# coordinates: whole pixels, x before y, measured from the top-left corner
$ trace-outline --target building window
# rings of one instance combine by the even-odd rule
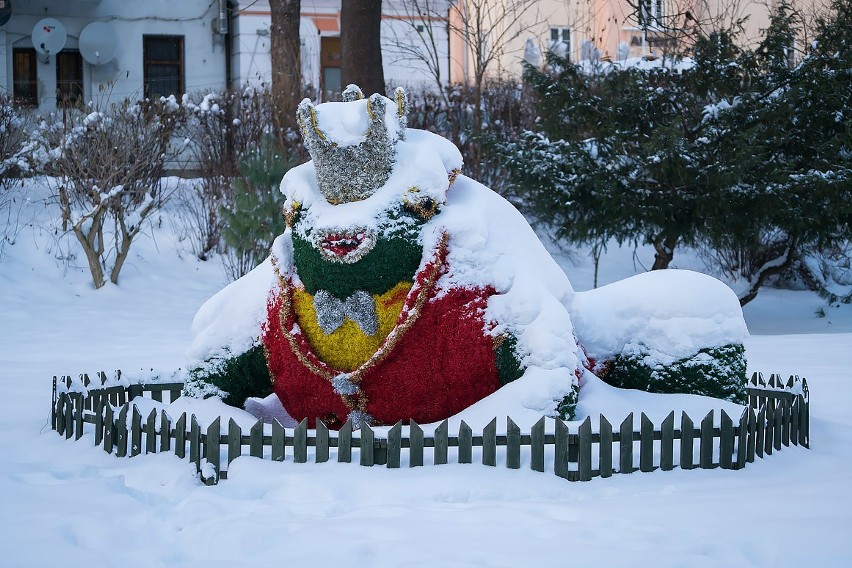
[[[663,6],[663,0],[640,0],[638,5],[637,20],[641,28],[651,28],[658,27],[662,24],[662,20],[664,15]]]
[[[29,106],[38,106],[37,76],[37,65],[36,52],[34,48],[13,48],[13,97],[18,104]]]
[[[79,51],[66,50],[61,52],[56,55],[56,71],[57,107],[68,107],[81,105],[83,101],[83,71],[82,58]]]
[[[342,59],[341,50],[341,41],[339,37],[321,37],[321,53],[320,57],[321,71],[321,88],[324,94],[340,93],[342,88],[341,79],[341,63]]]
[[[178,97],[184,93],[183,36],[143,36],[144,80],[144,94],[146,98],[174,95]]]
[[[570,32],[569,28],[550,28],[550,42],[551,46],[561,43],[568,45],[570,42]]]
[[[565,27],[551,27],[550,31],[549,50],[563,57],[566,57],[570,51],[571,33],[569,28]]]

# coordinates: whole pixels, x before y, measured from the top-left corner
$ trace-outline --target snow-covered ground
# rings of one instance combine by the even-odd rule
[[[301,465],[240,458],[231,466],[229,479],[212,488],[200,485],[190,464],[167,454],[120,460],[93,447],[89,439],[69,443],[52,432],[48,426],[51,376],[100,370],[180,367],[190,340],[190,321],[201,303],[225,284],[219,264],[198,262],[174,234],[170,217],[134,246],[119,285],[92,291],[81,254],[69,264],[57,258],[77,249],[71,239],[54,235],[49,222],[57,212],[37,201],[22,208],[17,241],[0,252],[0,381],[5,391],[0,403],[0,544],[4,566],[92,565],[97,566],[219,566],[328,565],[335,561],[357,566],[796,566],[800,565],[849,566],[852,560],[846,538],[852,526],[852,383],[852,306],[825,309],[825,318],[814,314],[824,303],[812,293],[765,289],[744,311],[752,335],[746,342],[750,370],[807,376],[811,389],[811,450],[788,448],[741,471],[673,471],[618,476],[571,484],[552,475],[471,465],[392,470],[341,464]],[[601,261],[599,280],[602,285],[635,273],[632,250],[612,248]],[[589,255],[582,251],[574,260],[556,254],[576,290],[590,289],[593,277]],[[650,260],[651,252],[638,251],[639,259]]]

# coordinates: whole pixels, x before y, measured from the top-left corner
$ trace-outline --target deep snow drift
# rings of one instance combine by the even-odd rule
[[[744,311],[751,335],[745,342],[750,370],[807,376],[811,389],[811,450],[788,448],[741,471],[680,471],[625,475],[573,484],[549,474],[461,465],[395,470],[331,463],[320,465],[263,462],[245,457],[231,464],[230,479],[214,487],[200,486],[191,465],[168,454],[120,460],[92,447],[89,439],[69,443],[48,429],[51,376],[116,369],[173,369],[184,364],[193,313],[225,283],[219,265],[195,261],[174,230],[172,213],[163,215],[133,249],[120,285],[92,291],[81,257],[62,262],[76,248],[72,238],[53,234],[56,207],[43,201],[34,181],[27,188],[33,200],[20,211],[21,230],[14,245],[5,245],[0,267],[0,373],[4,394],[0,407],[0,496],[0,543],[8,566],[86,563],[102,566],[264,566],[338,562],[362,566],[503,566],[563,564],[621,566],[847,566],[850,557],[845,541],[852,524],[852,488],[849,484],[852,392],[852,307],[828,308],[824,318],[813,314],[823,303],[812,293],[766,289]],[[601,262],[601,284],[634,274],[633,251],[613,247]],[[582,250],[576,264],[557,254],[576,291],[591,288],[592,266]],[[636,408],[630,392],[608,398],[613,416]]]

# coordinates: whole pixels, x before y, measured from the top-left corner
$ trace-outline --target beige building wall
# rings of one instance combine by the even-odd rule
[[[530,42],[536,46],[543,59],[548,49],[556,49],[574,61],[595,57],[615,61],[629,58],[661,55],[672,47],[672,37],[688,35],[682,32],[699,29],[705,32],[732,25],[734,21],[745,20],[741,40],[744,45],[753,45],[761,40],[763,30],[768,26],[771,14],[779,0],[645,0],[645,5],[650,6],[652,18],[646,29],[637,20],[635,7],[627,0],[535,0],[519,19],[506,19],[513,29],[502,33],[507,40],[496,61],[489,66],[488,76],[517,77],[522,73],[524,56],[529,53]],[[812,21],[814,13],[824,8],[832,0],[790,0],[793,7],[803,13],[806,25]],[[458,80],[465,76],[471,79],[471,55],[469,51],[467,57],[458,56],[453,78]],[[523,0],[457,0],[463,11],[465,2],[498,4],[507,7],[530,4]],[[800,46],[811,37],[810,30],[806,28],[799,40]],[[460,38],[454,45],[456,50],[463,46]]]
[[[616,60],[621,58],[660,55],[671,46],[672,37],[686,37],[695,29],[706,32],[732,26],[734,22],[742,20],[744,29],[740,39],[744,45],[753,45],[761,40],[763,31],[767,27],[778,0],[645,0],[645,5],[650,7],[651,16],[647,28],[640,25],[636,15],[636,9],[626,0],[589,0],[592,4],[592,32],[590,37],[605,58]],[[792,6],[803,13],[807,22],[826,0],[791,0]],[[801,39],[805,40],[808,36],[807,30]]]
[[[491,78],[504,77],[520,77],[525,59],[532,61],[536,56],[543,62],[547,50],[554,49],[574,60],[580,58],[581,44],[578,34],[588,9],[586,0],[457,0],[455,16],[451,16],[452,25],[457,29],[467,29],[466,33],[456,34],[456,41],[452,43],[453,51],[464,49],[465,55],[457,55],[453,76],[459,83],[465,76],[468,82],[473,82],[478,50],[486,54],[487,63],[486,76]],[[556,40],[552,39],[553,33],[558,36]]]

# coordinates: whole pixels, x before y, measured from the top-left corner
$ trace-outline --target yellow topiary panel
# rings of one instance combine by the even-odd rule
[[[330,366],[341,371],[350,372],[361,366],[376,352],[390,332],[395,326],[412,283],[408,282],[401,282],[382,295],[372,295],[376,302],[376,313],[378,321],[378,328],[375,334],[371,336],[364,334],[355,322],[347,318],[342,325],[330,334],[325,334],[318,324],[312,295],[301,289],[294,289],[293,294],[294,311],[296,319],[317,357]]]

